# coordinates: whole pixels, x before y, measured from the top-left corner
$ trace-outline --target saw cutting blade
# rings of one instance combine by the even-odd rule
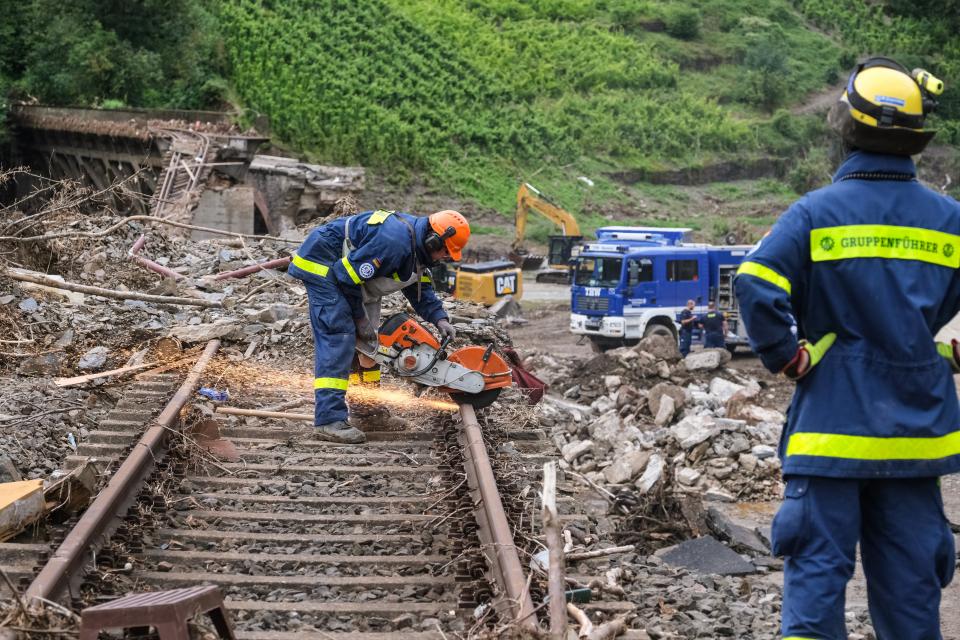
[[[497,399],[501,392],[501,388],[485,389],[477,393],[456,393],[452,392],[448,395],[459,405],[466,404],[472,405],[474,409],[481,409],[489,406]]]

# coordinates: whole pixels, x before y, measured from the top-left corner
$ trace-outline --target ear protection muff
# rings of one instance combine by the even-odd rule
[[[437,233],[431,229],[424,241],[424,248],[430,253],[439,251],[445,248],[445,239],[455,236],[456,232],[453,226],[448,226],[444,231],[442,235]]]

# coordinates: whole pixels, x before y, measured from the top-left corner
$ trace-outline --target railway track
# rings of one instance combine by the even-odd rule
[[[312,439],[312,426],[280,418],[221,417],[220,432],[237,450],[229,461],[206,454],[192,439],[175,437],[169,454],[165,450],[206,365],[218,347],[214,341],[206,349],[178,389],[171,373],[140,381],[78,451],[75,464],[91,454],[114,465],[111,480],[77,523],[56,542],[0,545],[0,563],[24,582],[32,576],[26,595],[52,600],[68,598],[77,609],[131,593],[212,584],[220,588],[238,636],[246,640],[432,638],[466,635],[493,622],[534,630],[539,616],[530,594],[522,541],[518,548],[505,504],[518,503],[516,495],[502,501],[481,428],[470,405],[461,406],[458,419],[441,414],[404,431],[368,432],[365,445],[342,445]],[[542,463],[545,440],[519,442],[531,475]],[[609,613],[630,609],[629,603],[598,603],[591,607]],[[262,406],[281,399],[264,394],[254,400]],[[154,419],[161,401],[172,393],[173,398]],[[526,439],[536,434],[515,432]]]

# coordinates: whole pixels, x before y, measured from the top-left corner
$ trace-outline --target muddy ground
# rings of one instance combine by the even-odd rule
[[[566,286],[537,283],[529,277],[524,283],[524,298],[521,302],[525,323],[510,327],[509,332],[516,348],[523,354],[533,351],[544,351],[559,355],[574,355],[588,357],[592,351],[589,343],[568,332],[569,312],[569,290]],[[746,353],[738,353],[729,365],[769,384],[776,394],[777,404],[774,408],[784,412],[792,394],[792,384],[781,377],[768,374],[754,355]],[[941,605],[942,631],[945,640],[960,640],[960,579],[956,579],[944,592]],[[779,503],[774,502],[741,502],[730,505],[730,515],[746,523],[770,525]],[[943,477],[942,488],[946,513],[952,523],[960,523],[960,474]],[[866,585],[859,561],[856,573],[847,590],[847,610],[859,614],[867,609]],[[960,338],[960,316],[940,332],[939,339]],[[782,572],[771,572],[761,579],[782,585]]]

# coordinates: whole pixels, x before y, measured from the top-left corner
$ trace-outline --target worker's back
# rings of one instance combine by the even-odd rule
[[[815,341],[832,332],[837,339],[812,374],[799,381],[786,430],[858,436],[936,438],[954,430],[960,422],[960,410],[949,364],[938,354],[933,336],[960,308],[960,204],[925,188],[913,179],[914,168],[911,158],[855,152],[843,163],[832,185],[807,195],[793,206],[748,259],[782,275],[800,337]],[[784,455],[784,472],[850,477],[939,475],[960,469],[960,455],[930,453],[899,461],[895,451],[844,453],[843,446],[858,446],[854,441],[833,439],[809,455]],[[757,278],[738,278],[737,289],[744,319],[761,358],[778,344],[786,345],[783,323],[765,322],[771,296],[779,293]]]

